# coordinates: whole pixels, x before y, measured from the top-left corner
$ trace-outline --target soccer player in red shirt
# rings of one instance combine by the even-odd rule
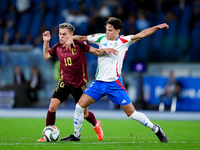
[[[49,31],[45,31],[43,34],[43,50],[44,58],[47,60],[56,56],[58,56],[60,63],[60,79],[58,83],[57,87],[52,97],[47,114],[46,119],[46,126],[55,124],[56,116],[56,111],[62,102],[66,100],[70,93],[74,98],[76,103],[77,103],[82,94],[86,84],[88,80],[87,71],[87,63],[85,55],[85,51],[95,55],[104,55],[105,53],[117,55],[116,50],[110,48],[106,49],[97,49],[81,41],[74,41],[76,46],[69,49],[63,46],[69,37],[73,36],[73,33],[75,29],[70,23],[63,23],[59,25],[59,42],[55,44],[52,48],[49,47],[49,43],[51,36]],[[97,120],[92,112],[88,111],[87,107],[84,112],[84,117],[88,122],[92,124],[99,140],[103,140],[103,136],[104,136],[102,128],[99,120]],[[44,137],[38,140],[39,143],[45,141]],[[66,141],[64,137],[61,141]],[[80,138],[75,140],[80,141]]]

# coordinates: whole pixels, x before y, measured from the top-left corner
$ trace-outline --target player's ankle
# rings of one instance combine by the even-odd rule
[[[99,124],[99,122],[97,121],[95,126],[93,127],[96,128]]]
[[[153,125],[152,131],[155,133],[157,133],[159,129],[156,125]]]
[[[74,134],[75,137],[78,138],[80,137],[80,131],[75,131]]]

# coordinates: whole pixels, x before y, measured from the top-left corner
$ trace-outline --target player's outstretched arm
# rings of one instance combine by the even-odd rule
[[[99,56],[103,56],[107,54],[112,55],[112,54],[117,55],[118,55],[118,51],[112,48],[100,49],[95,48],[91,46],[90,47],[89,53]]]
[[[84,41],[88,42],[87,37],[88,36],[81,36],[75,35],[77,36],[72,36],[68,38],[68,39],[64,44],[64,45],[67,49],[71,49],[71,45],[73,45],[75,48],[74,40]]]
[[[75,36],[73,36],[73,40],[78,40],[88,42],[87,36],[83,36],[77,35]]]
[[[131,39],[134,43],[144,38],[149,36],[154,33],[158,30],[161,29],[165,29],[163,28],[168,29],[169,27],[166,23],[162,23],[164,24],[161,24],[154,26],[150,28],[148,28],[144,30],[133,36],[132,37]]]
[[[51,38],[50,32],[49,31],[45,31],[43,34],[43,51],[44,59],[48,60],[49,59],[53,57],[49,54],[48,50],[49,52],[50,47],[49,46],[49,42]]]

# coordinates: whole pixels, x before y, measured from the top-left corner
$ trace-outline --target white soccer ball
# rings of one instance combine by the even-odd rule
[[[43,131],[43,136],[47,142],[54,142],[58,140],[60,136],[60,132],[58,128],[55,126],[50,125],[50,126],[45,127]]]

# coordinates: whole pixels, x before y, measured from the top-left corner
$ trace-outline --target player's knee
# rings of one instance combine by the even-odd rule
[[[57,109],[58,108],[52,105],[49,106],[49,111],[51,112],[55,112]]]
[[[49,106],[49,111],[51,112],[55,112],[60,105],[61,104],[60,100],[53,98],[52,97],[51,102]]]
[[[131,104],[126,105],[122,106],[123,109],[127,116],[129,117],[136,111],[133,105]]]
[[[132,112],[128,112],[130,113],[126,113],[127,117],[129,117],[134,113]]]
[[[132,114],[128,116],[129,115],[127,115],[130,119],[134,119],[135,121],[135,116],[139,115],[137,114],[139,113],[135,110]]]
[[[52,103],[51,103],[49,107],[49,111],[52,112],[56,112],[56,111],[58,107],[58,106]]]

